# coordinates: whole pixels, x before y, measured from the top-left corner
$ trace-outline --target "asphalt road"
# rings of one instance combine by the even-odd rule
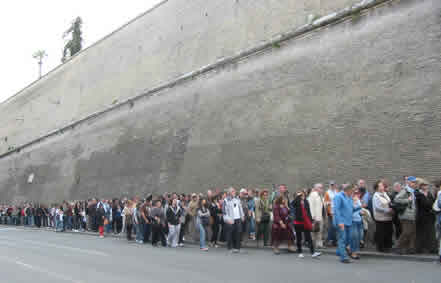
[[[331,283],[354,282],[421,283],[440,282],[441,266],[436,263],[415,262],[366,258],[350,265],[340,264],[334,256],[325,255],[317,259],[312,259],[307,253],[305,259],[300,259],[294,254],[283,254],[276,256],[269,251],[252,249],[243,251],[239,254],[230,254],[224,249],[211,249],[207,252],[201,252],[197,246],[189,246],[177,249],[163,248],[154,248],[149,245],[141,245],[114,238],[99,239],[98,237],[76,234],[58,233],[47,231],[26,230],[10,227],[12,228],[0,228],[0,283],[29,282],[35,283],[68,282],[107,282],[125,282],[129,283],[142,282],[240,282],[266,283],[287,282],[322,282]]]

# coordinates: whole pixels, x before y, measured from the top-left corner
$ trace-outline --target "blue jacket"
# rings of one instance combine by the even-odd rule
[[[333,203],[334,217],[333,221],[335,226],[336,225],[343,224],[346,226],[351,226],[352,224],[353,210],[354,212],[353,202],[352,198],[348,196],[343,192],[339,192],[334,198]]]

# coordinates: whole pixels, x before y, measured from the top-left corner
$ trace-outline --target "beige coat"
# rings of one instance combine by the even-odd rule
[[[309,196],[308,199],[310,207],[311,213],[311,215],[314,221],[319,221],[319,222],[323,221],[323,211],[324,205],[323,200],[319,193],[315,191],[312,191]]]

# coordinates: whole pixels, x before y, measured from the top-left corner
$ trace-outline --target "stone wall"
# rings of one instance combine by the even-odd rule
[[[45,201],[86,198],[91,196],[108,197],[169,191],[203,191],[211,187],[238,186],[270,186],[274,183],[286,183],[292,190],[320,181],[335,179],[340,182],[365,177],[371,183],[381,176],[394,181],[406,173],[431,178],[440,177],[441,167],[441,2],[434,0],[415,1],[392,1],[334,25],[323,28],[283,43],[279,48],[272,48],[165,90],[80,124],[72,130],[0,159],[0,200],[34,200]],[[36,176],[31,184],[26,181],[31,173]]]
[[[230,56],[240,50],[251,47],[262,41],[268,40],[273,36],[304,24],[309,14],[317,14],[324,15],[343,8],[361,0],[169,0],[163,2],[157,7],[78,55],[69,62],[56,69],[41,80],[30,86],[0,106],[0,154],[12,147],[17,147],[77,120],[117,103],[179,76],[214,62],[220,58]]]

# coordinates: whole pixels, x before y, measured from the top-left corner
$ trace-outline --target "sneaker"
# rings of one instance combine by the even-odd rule
[[[345,264],[349,264],[353,262],[349,259],[345,259],[341,261],[341,262]]]
[[[233,248],[232,253],[239,253],[239,249],[234,249]]]
[[[273,248],[273,251],[275,255],[279,255],[280,254],[280,250],[277,248]]]
[[[179,243],[178,247],[179,246],[180,247],[184,247],[184,244],[183,243]]]
[[[200,248],[201,251],[208,251],[208,248]]]
[[[216,244],[215,243],[214,248],[218,248],[220,247]]]
[[[312,255],[313,258],[318,257],[321,255],[321,252],[314,252]]]
[[[103,239],[105,237],[103,236],[99,236],[99,238]]]
[[[304,258],[304,256],[301,252],[298,256],[298,258]]]

